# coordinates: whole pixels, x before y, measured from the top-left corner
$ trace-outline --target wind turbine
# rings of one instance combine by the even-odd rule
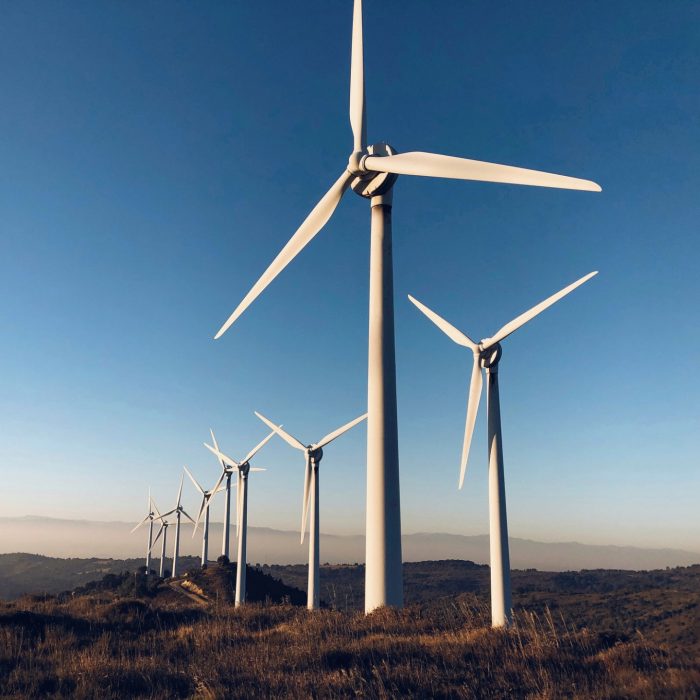
[[[222,546],[222,555],[229,558],[230,526],[230,501],[231,477],[238,464],[234,462],[234,466],[227,466],[225,462],[220,456],[218,444],[213,431],[210,428],[210,432],[215,449],[205,443],[203,444],[214,453],[217,457],[222,470],[221,476],[212,490],[212,492],[218,491],[222,481],[226,478],[225,492],[226,491],[223,535]],[[240,464],[248,464],[255,454],[272,438],[275,433],[273,431],[249,452]],[[209,501],[205,507],[208,516]],[[199,522],[202,513],[200,512],[197,522]]]
[[[167,533],[167,529],[169,524],[165,517],[159,514],[158,520],[160,520],[161,524],[157,534],[151,546],[151,550],[162,534],[161,553],[160,558],[159,575],[160,579],[164,577]]]
[[[209,510],[208,505],[210,500],[217,491],[211,490],[204,490],[185,465],[184,469],[192,482],[202,496],[202,501],[192,536],[193,538],[195,534],[201,517],[203,513],[205,517],[203,529],[202,551],[201,560],[201,567],[206,569],[208,558],[209,517]],[[219,488],[218,491],[224,490]]]
[[[181,504],[181,498],[183,486],[184,475],[182,475],[178,491],[176,505],[173,509],[164,514],[160,517],[163,519],[169,515],[175,514],[176,520],[176,525],[174,551],[173,558],[172,577],[177,577],[177,568],[179,553],[179,546],[180,526],[181,516],[183,515],[187,518],[194,524],[196,523],[187,512],[186,512]],[[166,529],[167,527],[167,522],[163,521]],[[163,543],[163,548],[166,546]],[[164,533],[164,540],[166,533]]]
[[[147,515],[131,530],[130,534],[132,534],[148,520],[149,524],[146,553],[146,577],[150,574],[151,551],[153,543],[153,524],[155,517],[154,508],[156,513],[160,516],[160,514],[151,496],[150,488],[149,487],[147,505],[148,511]]]
[[[319,478],[318,473],[320,462],[323,456],[323,448],[362,421],[367,417],[366,413],[328,434],[316,443],[305,445],[265,417],[256,411],[256,416],[272,429],[291,446],[305,453],[305,472],[301,530],[301,542],[303,543],[307,519],[307,515],[310,510],[310,528],[308,577],[307,598],[307,608],[314,611],[320,607],[320,587],[319,582],[320,562],[319,511]]]
[[[576,281],[519,316],[505,325],[491,337],[477,343],[409,294],[409,299],[441,330],[456,343],[472,350],[474,359],[470,385],[459,481],[459,489],[463,487],[472,436],[482,390],[482,369],[486,371],[487,381],[488,447],[489,465],[489,511],[492,626],[499,627],[511,623],[511,597],[509,551],[507,524],[498,376],[498,365],[502,354],[501,341],[553,304],[596,275],[594,271]]]
[[[392,236],[392,189],[398,175],[434,177],[593,191],[600,191],[601,187],[594,182],[516,167],[422,152],[397,153],[395,149],[386,143],[367,145],[363,53],[362,1],[354,0],[350,84],[350,123],[353,135],[353,148],[342,174],[322,198],[216,334],[219,339],[258,296],[327,223],[348,188],[370,200],[371,218],[369,317],[367,467],[365,612],[383,605],[401,606],[403,601],[399,474],[394,337]]]

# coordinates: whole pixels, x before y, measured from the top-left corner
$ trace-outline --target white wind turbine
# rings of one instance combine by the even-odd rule
[[[267,470],[263,468],[251,467],[249,461],[258,450],[275,434],[274,430],[257,446],[246,457],[242,462],[238,462],[219,450],[218,445],[214,438],[214,446],[203,443],[218,458],[224,470],[214,490],[218,489],[218,487],[226,473],[228,481],[227,488],[227,497],[229,497],[230,489],[230,475],[235,469],[237,473],[237,492],[236,529],[238,540],[236,579],[235,606],[238,607],[246,601],[247,530],[247,504],[248,476],[250,472],[261,472]],[[204,510],[208,510],[209,503],[207,503]]]
[[[459,482],[459,488],[462,488],[468,460],[470,446],[482,390],[482,368],[487,374],[487,406],[489,473],[489,512],[492,625],[497,628],[511,622],[511,597],[509,551],[499,396],[498,367],[502,352],[500,342],[550,306],[596,275],[595,270],[517,317],[505,325],[491,337],[476,343],[437,314],[409,295],[409,299],[441,330],[456,343],[472,350],[474,359],[469,394]]]
[[[202,496],[202,500],[194,529],[192,535],[194,537],[201,517],[203,513],[205,518],[204,522],[202,544],[201,567],[206,569],[208,558],[209,519],[209,502],[213,496],[217,491],[203,489],[185,465],[184,469],[192,482]],[[219,488],[218,491],[223,491],[225,489]]]
[[[160,557],[159,574],[160,579],[164,577],[165,567],[166,546],[167,536],[167,529],[169,524],[165,517],[159,514],[157,519],[160,520],[160,527],[156,536],[151,546],[151,550],[154,547],[158,540],[162,534],[161,553]]]
[[[160,514],[151,496],[150,488],[149,487],[147,505],[148,509],[148,513],[131,531],[132,534],[145,523],[149,522],[146,553],[146,577],[150,574],[151,551],[153,543],[153,524],[155,517],[155,513]]]
[[[162,531],[164,536],[163,549],[163,553],[165,550],[165,537],[167,533],[168,522],[163,519],[170,515],[175,514],[176,522],[175,540],[172,571],[171,575],[173,578],[177,576],[177,568],[179,553],[180,523],[182,514],[194,524],[196,523],[185,510],[181,504],[181,498],[183,486],[184,475],[182,475],[178,491],[176,505],[173,509],[160,516],[163,526],[156,537],[156,541]],[[163,567],[161,558],[161,571]]]
[[[226,479],[225,490],[226,494],[225,499],[225,504],[224,523],[222,545],[222,555],[230,558],[229,554],[230,534],[230,502],[231,478],[234,470],[238,469],[238,463],[234,463],[235,466],[227,465],[223,459],[219,456],[218,448],[218,444],[213,431],[210,428],[210,432],[214,446],[214,449],[205,443],[203,444],[214,453],[217,457],[222,470],[221,476],[212,490],[212,492],[217,492],[225,476]],[[247,464],[260,449],[272,438],[275,433],[273,431],[249,452],[239,466]],[[208,516],[209,501],[205,507]],[[200,512],[197,522],[200,520],[202,513]]]
[[[301,543],[304,538],[308,513],[310,512],[310,529],[307,601],[307,608],[314,611],[320,607],[320,588],[319,584],[320,562],[319,496],[319,477],[318,473],[320,462],[323,456],[323,448],[362,421],[367,417],[366,413],[328,434],[316,443],[305,445],[265,417],[256,411],[257,416],[291,446],[305,453],[305,472],[301,530]]]
[[[370,200],[371,218],[368,384],[365,611],[370,611],[382,605],[401,606],[403,602],[398,445],[396,402],[396,376],[394,342],[393,275],[391,232],[392,188],[398,175],[423,176],[581,190],[600,191],[599,185],[590,181],[515,167],[422,152],[398,153],[386,143],[367,145],[364,91],[362,1],[354,0],[350,86],[350,122],[353,134],[353,150],[341,175],[315,207],[214,337],[219,338],[274,279],[326,224],[348,188]]]

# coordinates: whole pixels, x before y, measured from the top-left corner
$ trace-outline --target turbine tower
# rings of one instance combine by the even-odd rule
[[[159,517],[160,514],[151,496],[150,488],[149,487],[147,505],[148,511],[147,515],[131,530],[130,534],[132,534],[146,522],[149,522],[146,552],[146,577],[150,574],[151,551],[153,543],[153,524],[155,517],[154,508]]]
[[[392,233],[392,189],[398,175],[433,177],[594,191],[601,191],[595,182],[516,167],[422,152],[398,153],[393,147],[385,143],[367,144],[364,92],[362,1],[354,0],[350,82],[350,122],[353,135],[353,148],[342,174],[322,198],[216,334],[219,339],[248,307],[325,225],[348,189],[369,200],[371,213],[370,244],[367,467],[365,612],[384,605],[399,606],[403,605],[399,472],[394,335]]]
[[[181,499],[184,477],[184,475],[182,475],[178,491],[176,504],[175,508],[161,516],[163,518],[167,517],[168,515],[175,514],[176,520],[175,538],[173,560],[172,575],[173,578],[177,576],[177,569],[179,553],[180,524],[182,514],[194,524],[196,523],[184,509],[181,504]]]
[[[220,451],[218,446],[214,447],[205,443],[205,445],[220,461],[228,469],[237,471],[237,488],[236,529],[238,544],[236,576],[235,608],[241,606],[246,599],[247,532],[247,500],[248,478],[249,473],[267,471],[263,468],[250,467],[249,461],[253,454],[275,434],[274,430],[253,452],[249,454],[243,462],[238,462]]]
[[[210,433],[212,438],[214,449],[204,443],[219,459],[219,463],[222,469],[222,474],[212,491],[216,492],[219,488],[225,476],[226,479],[225,492],[225,506],[224,523],[222,545],[222,555],[229,558],[230,530],[230,502],[231,480],[232,475],[236,467],[229,466],[219,457],[218,444],[213,431],[210,428]],[[241,464],[247,464],[252,458],[272,437],[275,433],[273,431],[254,448],[248,454]],[[206,508],[208,516],[208,503]]]
[[[257,416],[291,446],[305,453],[305,468],[304,491],[302,509],[301,539],[302,544],[304,538],[308,513],[310,512],[310,528],[307,603],[308,610],[317,610],[320,606],[320,587],[319,583],[320,565],[319,492],[319,465],[324,453],[323,448],[362,421],[367,417],[366,413],[330,433],[316,443],[305,445],[256,411]]]
[[[203,529],[201,567],[206,569],[208,558],[209,519],[209,511],[208,504],[210,500],[216,492],[213,489],[208,491],[203,489],[185,465],[185,471],[194,485],[202,496],[202,501],[195,525],[193,529],[192,537],[194,538],[201,517],[203,513],[205,517]],[[219,488],[218,491],[224,490]]]
[[[500,342],[550,306],[593,277],[598,272],[591,272],[506,324],[491,337],[477,343],[410,295],[409,299],[420,310],[441,330],[456,343],[472,350],[474,359],[470,385],[459,481],[459,489],[463,487],[472,436],[482,390],[482,369],[486,372],[487,380],[488,449],[489,471],[489,513],[492,627],[501,627],[510,623],[512,614],[509,551],[499,395],[498,366],[502,352]]]

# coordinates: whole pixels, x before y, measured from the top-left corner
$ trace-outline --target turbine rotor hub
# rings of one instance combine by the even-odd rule
[[[317,468],[323,456],[323,450],[320,448],[310,448],[309,453],[310,460],[313,465]]]
[[[247,462],[243,463],[245,464],[240,465],[239,469],[239,473],[240,471],[242,477],[246,478],[248,476],[250,469],[250,464]]]
[[[370,198],[387,193],[395,183],[398,175],[390,173],[384,173],[368,170],[365,165],[366,156],[387,156],[396,154],[396,150],[387,143],[377,143],[367,147],[366,152],[352,152],[348,162],[348,171],[355,176],[350,185],[354,192],[363,197]]]
[[[485,350],[481,348],[483,341],[480,345],[480,362],[482,368],[493,371],[496,371],[497,367],[502,355],[502,348],[499,342]]]

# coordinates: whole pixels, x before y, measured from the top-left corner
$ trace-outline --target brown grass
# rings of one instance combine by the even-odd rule
[[[695,660],[678,658],[638,635],[623,643],[585,629],[576,630],[547,612],[539,616],[522,612],[508,631],[492,631],[488,626],[488,611],[470,594],[432,604],[414,605],[401,611],[381,610],[367,617],[360,613],[326,610],[313,614],[297,607],[252,604],[235,611],[227,604],[189,607],[174,596],[158,596],[153,600],[121,599],[106,593],[66,600],[23,600],[0,605],[0,697],[141,698],[249,698],[253,697],[346,698],[691,698],[700,697],[700,666]]]

